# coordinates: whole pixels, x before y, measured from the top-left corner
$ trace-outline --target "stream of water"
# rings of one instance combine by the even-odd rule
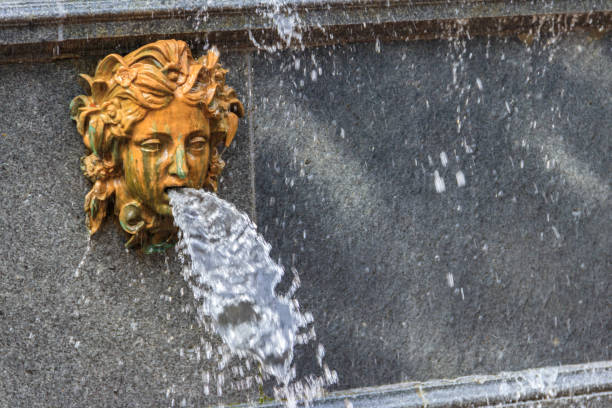
[[[199,305],[198,316],[202,321],[207,317],[212,320],[212,328],[223,340],[233,355],[255,359],[260,363],[264,375],[273,377],[278,385],[275,396],[286,401],[288,406],[294,406],[297,400],[309,400],[321,395],[324,386],[337,381],[337,375],[322,363],[323,348],[319,344],[317,357],[324,375],[295,381],[295,369],[292,365],[295,345],[307,343],[315,337],[313,329],[307,330],[314,317],[309,313],[302,313],[293,295],[299,286],[299,280],[296,276],[288,292],[283,295],[276,293],[275,288],[284,274],[284,269],[269,257],[271,247],[257,232],[256,227],[247,216],[230,203],[202,190],[182,189],[170,191],[170,200],[176,225],[180,228],[177,250],[185,265],[184,276]]]

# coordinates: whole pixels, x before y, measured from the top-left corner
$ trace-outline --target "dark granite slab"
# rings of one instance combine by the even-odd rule
[[[529,46],[515,38],[356,45],[257,55],[253,64],[257,223],[273,247],[272,254],[299,271],[303,285],[297,295],[305,309],[313,312],[320,341],[327,347],[329,364],[339,372],[341,389],[371,385],[610,359],[611,259],[612,202],[610,198],[611,148],[612,38],[609,34],[598,40],[577,34],[542,38]],[[303,353],[305,371],[312,369],[308,351]]]

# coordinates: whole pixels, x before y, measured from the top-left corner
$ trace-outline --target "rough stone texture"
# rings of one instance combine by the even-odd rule
[[[358,45],[283,53],[273,56],[259,53],[253,64],[257,222],[286,268],[297,267],[303,284],[298,296],[304,309],[313,312],[320,341],[326,346],[329,365],[339,371],[339,389],[412,380],[421,380],[610,359],[611,242],[610,181],[611,162],[612,36],[597,40],[574,34],[540,39],[529,47],[515,38]],[[445,192],[435,192],[435,173],[444,181]],[[305,371],[314,370],[307,350],[302,363]],[[466,186],[458,186],[457,173],[464,174]]]
[[[202,342],[211,342],[216,349],[219,342],[197,325],[192,297],[180,273],[181,267],[172,251],[168,256],[148,256],[123,250],[125,239],[118,226],[109,221],[92,239],[91,252],[86,256],[87,236],[82,208],[84,196],[90,186],[79,170],[79,160],[85,149],[68,114],[68,105],[71,99],[82,92],[76,82],[78,73],[93,73],[95,60],[86,59],[39,65],[8,65],[0,67],[2,110],[0,118],[0,235],[2,240],[0,265],[0,407],[180,406],[183,401],[189,406],[203,406],[221,401],[236,402],[257,398],[257,388],[237,393],[226,385],[223,397],[216,398],[217,352],[208,360]],[[247,123],[243,121],[233,145],[226,154],[227,169],[221,194],[248,212],[252,209],[249,177]],[[232,54],[221,59],[232,69],[228,80],[242,96],[246,94],[246,57],[242,54]],[[211,376],[210,397],[204,396],[202,376],[208,370]],[[225,383],[231,383],[231,374],[226,373]],[[75,272],[84,256],[81,271]],[[196,350],[201,351],[201,361],[197,359]]]

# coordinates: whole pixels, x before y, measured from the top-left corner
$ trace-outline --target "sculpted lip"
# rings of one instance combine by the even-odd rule
[[[168,187],[164,188],[163,198],[165,202],[169,203],[169,197],[168,193],[170,189],[177,189],[182,187],[180,186],[171,186],[173,187]]]

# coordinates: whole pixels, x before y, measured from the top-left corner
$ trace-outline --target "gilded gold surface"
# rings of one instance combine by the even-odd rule
[[[215,47],[198,60],[194,59],[186,43],[174,40],[165,40],[146,45],[123,57],[112,53],[99,62],[93,77],[81,74],[89,86],[88,95],[79,95],[71,101],[70,112],[89,154],[82,158],[81,169],[94,185],[85,198],[84,208],[90,233],[98,231],[107,214],[112,211],[117,217],[122,228],[129,236],[126,247],[141,246],[148,252],[163,250],[175,243],[176,234],[167,192],[169,188],[187,187],[217,191],[218,177],[224,166],[219,151],[220,145],[229,146],[237,131],[238,119],[244,115],[243,107],[232,88],[225,84],[226,71],[218,62],[219,54]]]

